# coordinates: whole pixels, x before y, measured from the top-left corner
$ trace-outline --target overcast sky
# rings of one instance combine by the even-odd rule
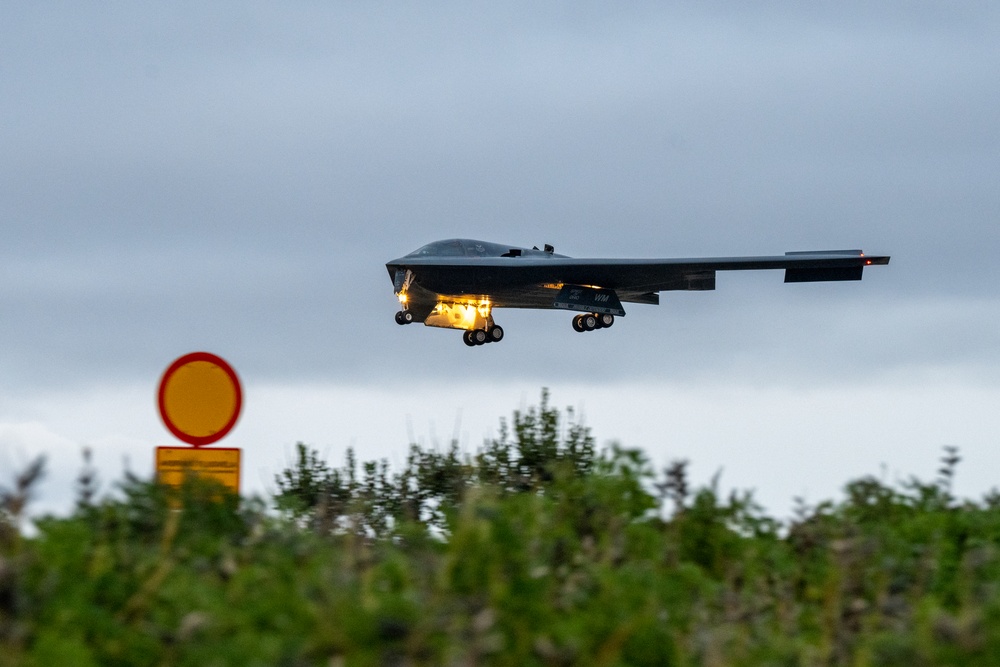
[[[1000,413],[1000,21],[993,2],[896,2],[548,4],[262,3],[2,3],[0,18],[0,485],[38,451],[49,455],[49,476],[38,507],[66,507],[83,446],[93,447],[106,484],[120,478],[124,460],[141,475],[151,473],[153,446],[174,443],[154,410],[157,381],[173,358],[203,349],[227,358],[243,379],[244,417],[223,444],[244,448],[244,489],[264,491],[300,439],[341,462],[345,448],[402,463],[409,441],[444,445],[454,436],[470,452],[496,432],[500,417],[536,403],[542,386],[551,388],[553,404],[577,408],[600,442],[642,447],[657,464],[688,457],[697,483],[721,469],[723,486],[754,489],[768,507],[783,513],[795,494],[819,502],[862,474],[932,477],[944,444],[961,448],[958,490],[975,497],[997,484]],[[763,254],[842,248],[893,255],[890,266],[867,269],[861,283],[783,285],[781,272],[720,274],[715,293],[663,293],[660,306],[633,305],[613,329],[580,336],[560,311],[496,311],[507,333],[502,344],[466,349],[458,332],[394,324],[396,305],[385,263],[430,241],[460,236],[525,246],[548,244],[571,256],[656,257]]]

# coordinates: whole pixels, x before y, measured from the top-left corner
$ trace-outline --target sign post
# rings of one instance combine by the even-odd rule
[[[237,375],[230,365],[220,357],[207,352],[194,352],[176,359],[163,374],[158,389],[158,409],[165,426],[176,437],[190,446],[184,447],[156,447],[156,477],[162,484],[180,485],[186,474],[195,474],[214,479],[238,494],[240,478],[240,450],[233,448],[205,448],[228,434],[237,422],[242,406],[242,389]]]

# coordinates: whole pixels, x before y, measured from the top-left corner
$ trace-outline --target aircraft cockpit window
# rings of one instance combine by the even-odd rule
[[[476,242],[466,242],[466,255],[470,257],[483,257],[489,255],[486,244]]]
[[[448,240],[438,241],[426,245],[410,253],[408,257],[460,257],[479,258],[508,257],[512,256],[510,252],[512,246],[467,239],[452,239]],[[540,250],[537,255],[544,256]],[[546,256],[553,255],[550,251]]]
[[[421,257],[422,256],[463,256],[467,254],[461,241],[457,240],[449,240],[447,241],[440,241],[428,244],[409,254],[409,256]]]

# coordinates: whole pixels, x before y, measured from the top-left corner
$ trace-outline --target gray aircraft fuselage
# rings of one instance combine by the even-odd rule
[[[437,241],[385,264],[401,306],[395,320],[402,325],[417,321],[433,326],[463,329],[465,343],[474,345],[502,340],[503,330],[492,321],[493,308],[529,308],[562,309],[580,312],[573,320],[574,330],[585,331],[612,326],[615,316],[625,316],[621,302],[658,304],[660,291],[681,290],[714,290],[716,271],[784,269],[786,282],[807,282],[861,280],[864,266],[889,264],[889,256],[867,256],[859,250],[794,252],[773,256],[653,259],[573,258],[557,254],[548,246],[541,250],[466,239]]]

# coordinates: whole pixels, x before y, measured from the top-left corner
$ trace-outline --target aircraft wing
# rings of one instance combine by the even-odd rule
[[[526,249],[467,239],[452,239],[433,242],[401,258],[385,264],[401,307],[394,318],[399,325],[421,322],[428,326],[465,330],[462,337],[466,345],[475,346],[502,340],[505,333],[492,317],[493,308],[533,308],[578,311],[572,322],[574,330],[583,332],[612,327],[615,317],[626,315],[622,302],[659,304],[659,292],[670,290],[714,290],[717,271],[783,270],[785,282],[804,282],[860,280],[865,266],[889,264],[889,256],[867,256],[859,250],[792,252],[776,256],[654,259],[621,259],[575,258],[555,254],[552,247]]]
[[[655,292],[670,290],[714,290],[716,271],[728,271],[784,269],[786,282],[806,282],[860,280],[865,266],[889,264],[889,256],[866,256],[859,250],[834,250],[829,251],[793,252],[775,256],[664,259],[574,258],[555,256],[540,258],[518,257],[435,257],[401,258],[387,265],[391,277],[400,269],[410,269],[416,274],[420,287],[438,294],[502,294],[506,292],[521,292],[535,288],[558,289],[566,285],[615,290],[622,300],[657,303]]]

